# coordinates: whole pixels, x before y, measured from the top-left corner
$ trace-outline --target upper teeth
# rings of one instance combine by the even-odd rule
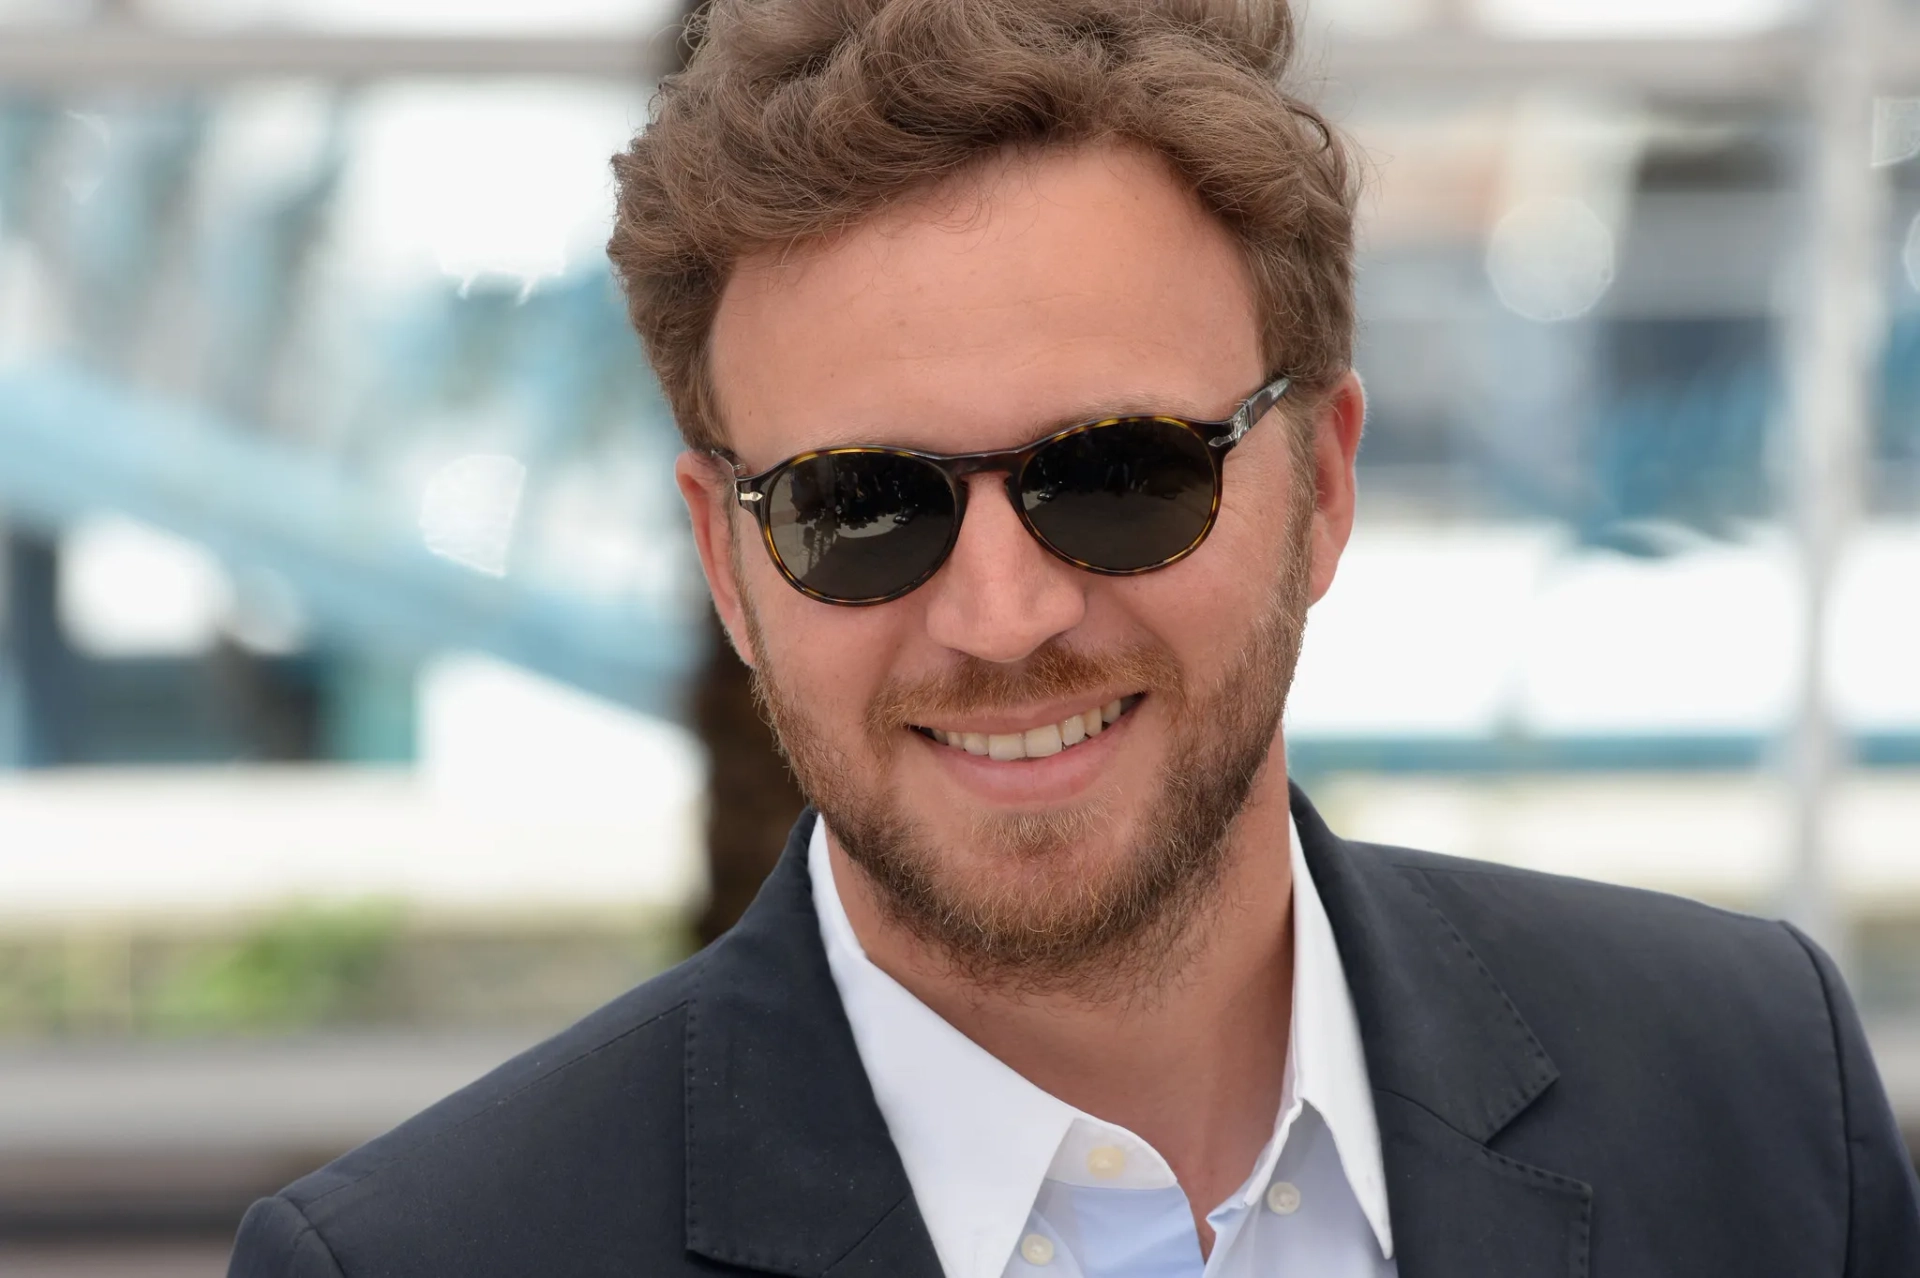
[[[931,729],[931,733],[945,744],[1000,761],[1048,757],[1098,734],[1121,716],[1126,706],[1122,699],[1115,700],[1068,717],[1060,722],[1047,724],[1020,732],[987,734],[955,732]]]

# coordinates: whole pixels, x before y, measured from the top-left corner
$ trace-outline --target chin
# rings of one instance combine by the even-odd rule
[[[973,820],[969,844],[976,854],[994,864],[1044,870],[1049,875],[1092,872],[1105,862],[1114,860],[1133,843],[1129,836],[1134,823],[1121,819],[1108,801],[1092,800],[1033,810],[983,812]]]

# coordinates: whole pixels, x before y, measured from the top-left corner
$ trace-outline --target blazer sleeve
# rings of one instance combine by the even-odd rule
[[[328,1247],[300,1209],[285,1198],[277,1196],[256,1201],[243,1218],[229,1264],[228,1278],[345,1278]]]
[[[1857,1012],[1832,959],[1804,933],[1786,925],[1808,953],[1819,976],[1835,1038],[1849,1172],[1849,1209],[1846,1278],[1909,1278],[1920,1273],[1920,1183],[1875,1066]]]

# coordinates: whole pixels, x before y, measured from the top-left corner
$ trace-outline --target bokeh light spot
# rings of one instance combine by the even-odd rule
[[[426,484],[422,499],[419,523],[424,543],[430,552],[488,575],[505,576],[512,536],[526,479],[526,467],[515,458],[499,454],[474,454],[460,458],[438,470]]]
[[[1572,198],[1552,197],[1525,201],[1501,218],[1490,237],[1486,257],[1486,273],[1499,300],[1515,313],[1539,322],[1556,322],[1575,318],[1591,310],[1612,285],[1615,271],[1614,235],[1587,204]]]

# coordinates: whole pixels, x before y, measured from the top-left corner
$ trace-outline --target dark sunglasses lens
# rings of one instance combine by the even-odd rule
[[[955,516],[954,496],[940,471],[929,463],[880,452],[845,452],[819,455],[791,466],[768,490],[769,524],[774,549],[788,573],[809,589],[840,602],[879,601],[917,582],[939,565],[951,540]]]
[[[1032,457],[1021,477],[1021,498],[1031,525],[1059,553],[1092,567],[1112,572],[1133,572],[1161,565],[1192,548],[1207,531],[1215,502],[1215,470],[1204,439],[1179,423],[1144,418],[1124,420],[1079,431],[1051,444]]]

